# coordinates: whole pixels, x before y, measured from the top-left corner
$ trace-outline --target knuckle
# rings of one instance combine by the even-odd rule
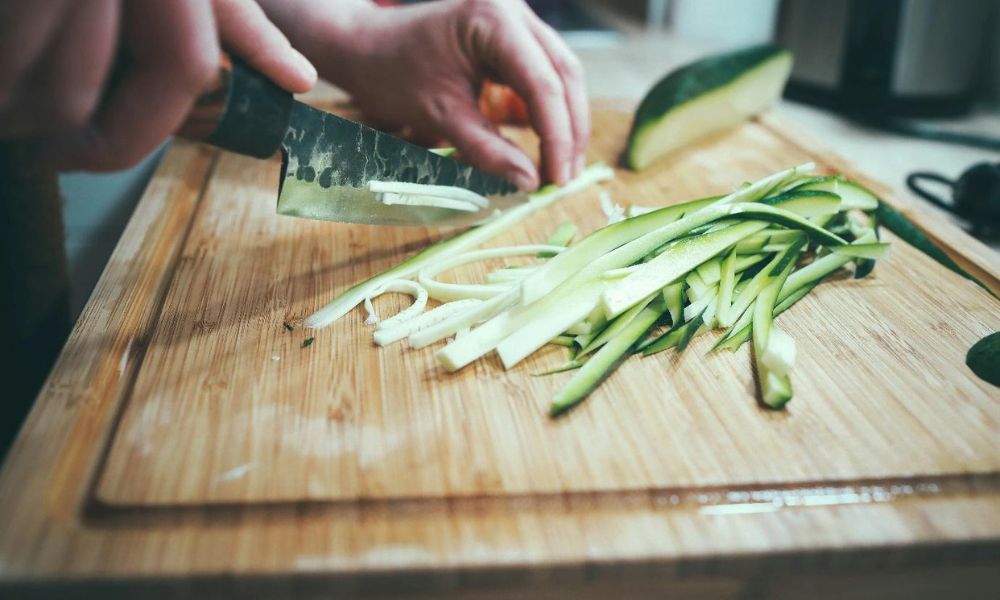
[[[460,5],[458,20],[461,28],[473,48],[482,49],[490,46],[492,41],[496,39],[497,34],[505,27],[504,19],[506,18],[507,12],[502,4],[496,0],[468,0]]]
[[[453,110],[450,102],[444,97],[435,94],[420,96],[416,103],[417,110],[429,124],[436,125],[446,124],[450,121],[449,115]]]

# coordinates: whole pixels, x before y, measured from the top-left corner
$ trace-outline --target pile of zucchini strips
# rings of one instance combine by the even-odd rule
[[[879,205],[874,193],[839,176],[812,176],[813,164],[799,166],[738,187],[731,193],[653,209],[633,207],[604,227],[574,242],[576,226],[562,224],[544,244],[482,249],[482,245],[561,198],[612,177],[614,171],[598,163],[564,187],[542,189],[526,203],[421,252],[393,268],[351,288],[302,323],[314,329],[328,325],[361,303],[367,306],[376,344],[385,345],[406,339],[414,349],[449,340],[435,355],[443,366],[453,372],[494,351],[508,370],[549,343],[568,347],[569,361],[548,373],[573,371],[568,381],[552,400],[550,412],[555,416],[580,403],[629,356],[649,357],[669,349],[682,353],[694,337],[716,329],[723,330],[712,350],[735,350],[750,341],[762,405],[779,410],[793,397],[791,374],[796,355],[794,341],[774,320],[825,279],[851,263],[856,277],[864,277],[888,251],[888,244],[879,242],[872,213]],[[518,255],[535,257],[534,264],[508,266],[492,271],[484,283],[448,283],[436,278],[440,273],[466,263]],[[412,305],[388,319],[378,320],[370,299],[392,290],[414,296]],[[441,303],[427,311],[428,299]]]

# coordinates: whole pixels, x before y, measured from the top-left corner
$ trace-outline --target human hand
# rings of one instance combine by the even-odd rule
[[[539,173],[526,153],[502,137],[478,109],[479,88],[486,77],[509,85],[527,102],[532,126],[540,135],[542,171],[547,180],[563,183],[583,169],[583,156],[589,137],[589,111],[581,64],[559,37],[520,0],[444,0],[409,7],[385,9],[370,7],[345,28],[342,11],[320,19],[315,13],[301,20],[321,23],[311,30],[312,42],[302,44],[323,75],[350,92],[361,109],[380,127],[409,126],[418,138],[446,137],[460,150],[464,157],[484,170],[513,181],[524,189],[535,189],[539,183]],[[325,10],[313,1],[310,11]]]
[[[268,19],[253,0],[36,0],[0,0],[0,139],[40,138],[42,155],[58,167],[104,170],[120,169],[137,162],[180,126],[198,96],[217,77],[221,45],[291,92],[307,91],[317,79],[315,69]],[[109,82],[119,49],[124,56],[124,65]]]

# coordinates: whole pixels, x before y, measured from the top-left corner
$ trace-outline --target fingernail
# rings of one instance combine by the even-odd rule
[[[575,176],[579,176],[579,175],[585,168],[585,156],[582,154],[577,157],[575,164]]]
[[[568,182],[571,177],[571,173],[570,170],[571,166],[568,162],[562,164],[560,168],[559,179],[558,184],[563,185]]]
[[[514,170],[510,176],[510,180],[520,189],[524,191],[534,191],[537,186],[536,178],[530,174],[519,170]]]
[[[294,65],[295,68],[303,79],[307,81],[310,87],[316,82],[318,76],[317,71],[313,64],[302,54],[297,50],[292,47],[292,53]]]

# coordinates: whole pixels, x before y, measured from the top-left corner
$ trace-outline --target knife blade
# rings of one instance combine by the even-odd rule
[[[284,215],[353,223],[404,225],[467,224],[482,220],[491,215],[493,209],[503,209],[526,200],[527,195],[518,191],[514,185],[450,158],[439,155],[394,136],[295,101],[282,147],[282,167],[277,212]],[[473,212],[441,208],[383,204],[378,194],[367,190],[369,181],[393,181],[461,187],[486,196],[490,201],[490,210]]]
[[[180,132],[182,136],[250,156],[267,159],[280,149],[282,160],[277,207],[278,214],[306,218],[365,224],[433,226],[476,223],[493,215],[494,209],[503,209],[527,201],[528,195],[509,182],[386,133],[299,102],[247,65],[224,54],[218,80],[199,99]],[[488,209],[472,212],[453,209],[382,203],[380,195],[368,190],[369,181],[394,181],[445,186],[459,186],[487,197],[491,201]]]

